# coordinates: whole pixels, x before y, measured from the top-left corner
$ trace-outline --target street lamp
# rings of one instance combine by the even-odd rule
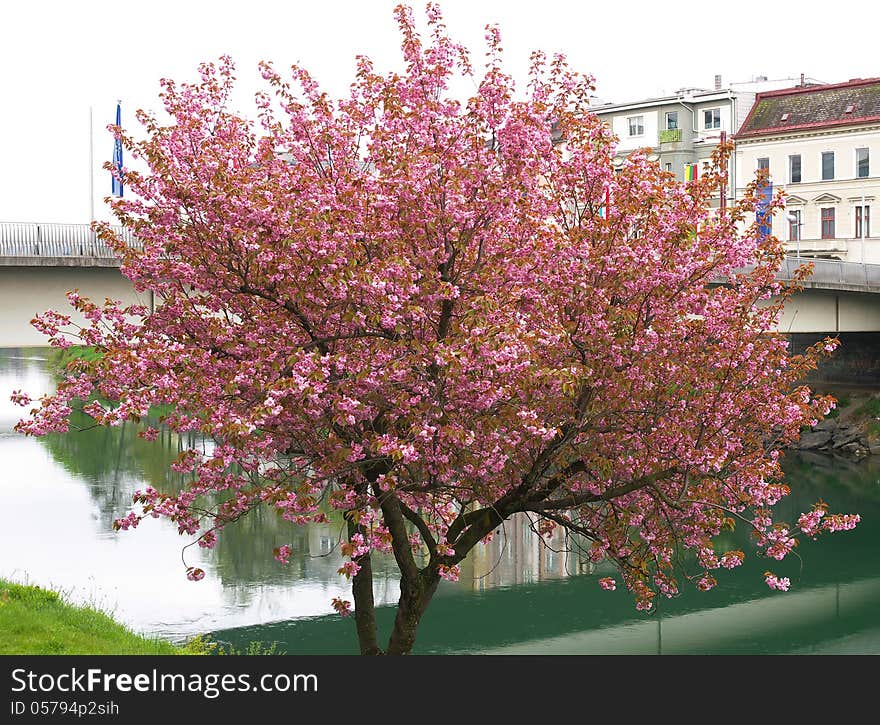
[[[796,257],[800,260],[800,250],[801,228],[803,226],[803,222],[795,215],[789,212],[784,215],[790,225],[794,225],[797,231],[795,235],[796,239]]]

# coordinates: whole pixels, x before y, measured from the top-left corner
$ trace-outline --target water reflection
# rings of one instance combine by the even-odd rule
[[[337,574],[342,521],[332,517],[330,523],[298,528],[265,508],[253,512],[225,531],[215,550],[187,549],[187,563],[206,569],[207,578],[198,584],[185,580],[180,556],[186,542],[167,521],[146,520],[136,532],[114,534],[111,522],[127,510],[132,492],[148,483],[163,491],[181,486],[182,478],[168,466],[184,447],[210,448],[210,442],[164,430],[155,443],[140,439],[133,424],[26,440],[11,431],[22,410],[9,403],[8,392],[20,388],[36,396],[53,388],[46,350],[0,350],[0,459],[4,463],[0,486],[0,575],[67,589],[75,599],[97,602],[137,629],[176,638],[213,630],[243,646],[251,640],[278,640],[288,652],[349,652],[354,644],[351,622],[329,615],[332,597],[349,597],[346,581]],[[876,620],[871,613],[880,605],[880,560],[875,556],[880,505],[880,466],[875,460],[856,464],[803,455],[786,462],[795,494],[784,501],[783,514],[792,517],[822,497],[837,510],[861,512],[863,524],[855,531],[801,547],[807,566],[801,574],[795,560],[773,570],[796,581],[797,592],[774,596],[762,583],[763,561],[752,561],[746,571],[721,579],[717,590],[705,595],[692,592],[664,605],[654,618],[635,614],[628,594],[600,592],[595,579],[611,571],[606,564],[595,568],[558,531],[542,541],[524,516],[507,522],[490,544],[475,551],[463,566],[459,583],[443,583],[420,632],[417,651],[567,652],[682,651],[813,651],[821,647],[852,651],[869,646]],[[374,564],[377,604],[391,605],[398,598],[396,570],[389,558],[379,556]],[[272,548],[290,543],[295,551],[287,567],[271,559]],[[746,532],[735,532],[724,542],[732,548],[749,547]],[[391,606],[379,611],[380,625],[390,626]],[[88,419],[74,416],[74,424],[84,427]]]
[[[11,429],[23,412],[8,401],[8,391],[21,388],[35,397],[53,388],[49,350],[0,350],[0,431],[0,455],[5,464],[0,493],[0,574],[68,590],[74,599],[97,602],[134,627],[179,638],[210,629],[289,618],[312,617],[330,613],[332,597],[349,597],[347,582],[336,573],[343,561],[338,545],[344,525],[340,517],[332,515],[330,523],[301,528],[283,520],[273,510],[257,509],[223,532],[214,551],[187,548],[187,563],[207,570],[205,581],[190,583],[184,578],[180,551],[189,539],[179,537],[174,526],[165,521],[146,519],[136,532],[113,533],[112,522],[128,510],[133,491],[148,484],[160,490],[176,490],[184,481],[168,467],[181,450],[192,446],[209,452],[211,443],[193,435],[181,436],[165,429],[154,443],[137,437],[137,431],[156,420],[110,428],[90,427],[88,417],[75,411],[71,420],[74,432],[31,440],[14,434]],[[577,565],[559,553],[560,540],[550,542],[553,549],[541,546],[525,520],[508,523],[492,544],[468,561],[460,584],[446,589],[504,586],[561,576],[577,570]],[[396,570],[390,557],[377,556],[373,566],[378,604],[395,602],[398,595]],[[281,566],[269,553],[280,544],[292,544],[294,553],[288,566]]]
[[[635,613],[631,597],[622,591],[600,592],[594,576],[573,576],[512,587],[471,591],[466,582],[435,599],[425,618],[414,651],[418,653],[567,654],[756,653],[825,652],[880,653],[880,642],[877,612],[880,607],[880,559],[876,558],[880,509],[875,496],[859,503],[864,522],[855,531],[800,547],[806,564],[800,573],[796,561],[788,562],[784,574],[792,577],[796,588],[790,593],[770,592],[760,576],[767,562],[752,557],[736,575],[719,578],[719,587],[705,594],[688,589],[677,599],[663,601],[654,615]],[[354,653],[354,642],[349,625],[335,617],[319,617],[216,631],[216,637],[241,648],[251,641],[278,642],[284,651],[297,654]],[[394,610],[387,606],[376,614],[381,630],[389,632]]]
[[[638,621],[631,621],[599,629],[593,629],[484,649],[485,654],[649,654],[774,653],[805,652],[816,653],[877,651],[876,609],[880,602],[880,576],[851,582],[811,588],[781,596],[768,596],[720,607]]]

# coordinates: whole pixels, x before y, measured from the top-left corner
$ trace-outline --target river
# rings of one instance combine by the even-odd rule
[[[111,522],[127,511],[132,492],[148,483],[162,490],[181,484],[167,466],[184,446],[210,444],[164,432],[156,443],[138,439],[136,426],[78,431],[36,439],[22,437],[11,430],[23,411],[7,400],[11,390],[22,389],[34,396],[53,387],[48,349],[0,349],[0,577],[62,589],[72,600],[97,605],[137,631],[178,641],[205,632],[242,650],[254,641],[290,653],[352,653],[356,646],[353,623],[332,613],[332,597],[350,598],[339,568],[340,522],[300,529],[265,511],[253,513],[225,532],[214,551],[187,548],[186,563],[206,570],[205,580],[193,583],[185,578],[180,552],[186,542],[166,520],[147,520],[135,531],[114,533]],[[613,572],[605,565],[593,567],[557,537],[545,548],[523,519],[507,522],[502,535],[467,559],[459,583],[443,583],[421,626],[416,653],[880,653],[880,462],[876,458],[858,463],[817,456],[790,456],[785,465],[793,494],[780,505],[789,519],[821,498],[836,511],[861,513],[862,522],[855,531],[840,533],[798,547],[804,566],[794,557],[771,568],[793,580],[791,593],[771,592],[762,581],[766,562],[749,557],[744,568],[718,574],[719,586],[708,594],[688,590],[650,615],[638,614],[628,593],[600,591],[596,580]],[[380,627],[389,628],[398,591],[393,562],[381,557],[374,566]],[[289,566],[273,560],[271,549],[285,542],[294,546]],[[744,533],[729,534],[731,546],[749,547]]]

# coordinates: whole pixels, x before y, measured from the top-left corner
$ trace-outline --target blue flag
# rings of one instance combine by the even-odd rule
[[[122,176],[123,164],[122,145],[121,141],[117,138],[114,143],[113,164],[116,171],[112,179],[112,194],[119,197],[123,197],[123,189]],[[121,127],[121,103],[117,103],[116,116],[116,125]]]
[[[757,188],[758,196],[758,203],[756,211],[756,215],[759,226],[759,233],[760,239],[772,235],[772,217],[770,213],[770,206],[773,194],[773,183],[768,181]]]

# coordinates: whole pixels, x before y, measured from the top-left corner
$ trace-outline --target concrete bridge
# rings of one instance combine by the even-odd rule
[[[108,297],[127,303],[152,304],[151,294],[137,294],[132,285],[119,271],[120,262],[106,245],[99,241],[89,225],[64,224],[0,223],[0,347],[46,346],[46,338],[30,325],[30,320],[38,313],[52,308],[65,313],[72,311],[65,297],[66,292],[77,288],[82,295],[100,301]],[[127,241],[137,243],[129,232],[119,227],[114,227]]]
[[[69,311],[64,293],[77,288],[82,295],[99,300],[109,297],[129,303],[152,304],[150,296],[136,293],[129,281],[118,272],[119,260],[96,236],[89,225],[69,224],[0,223],[0,347],[45,346],[45,338],[28,324],[35,314],[50,309]],[[880,332],[880,265],[843,262],[834,260],[787,257],[779,272],[780,279],[792,279],[794,272],[801,263],[812,262],[815,271],[805,284],[805,289],[787,306],[779,329],[786,333]],[[138,243],[126,228],[114,227],[131,245]]]
[[[29,267],[120,267],[119,261],[111,250],[99,240],[90,225],[76,224],[0,223],[0,266]],[[113,226],[112,229],[122,236],[128,244],[138,244],[130,231],[120,226]]]
[[[778,329],[785,333],[816,333],[829,334],[845,332],[880,332],[880,264],[865,264],[826,259],[789,256],[785,258],[777,275],[778,280],[792,281],[798,269],[805,264],[813,264],[813,273],[802,283],[804,289],[787,304]]]

